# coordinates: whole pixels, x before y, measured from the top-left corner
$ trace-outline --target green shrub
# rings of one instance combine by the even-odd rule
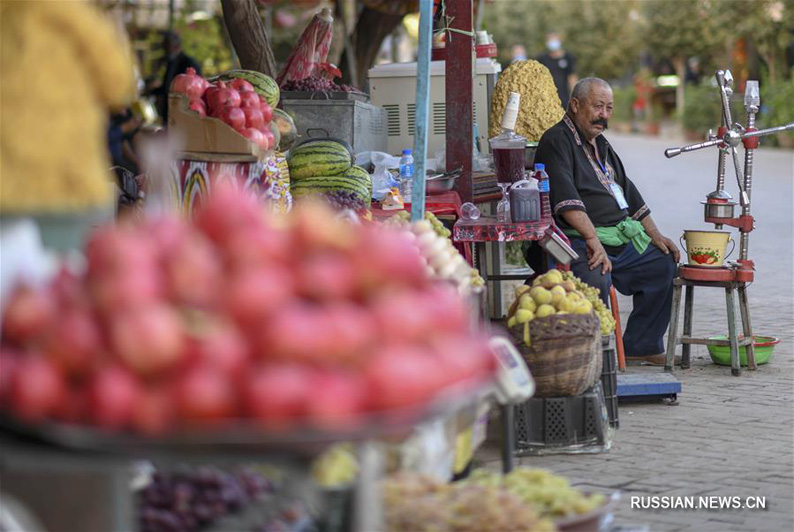
[[[203,77],[208,77],[233,68],[232,54],[223,37],[222,19],[218,18],[190,22],[184,19],[177,20],[175,28],[180,34],[184,51],[191,56],[201,65]]]
[[[631,123],[633,118],[632,107],[636,98],[636,88],[632,85],[624,87],[613,87],[613,109],[612,120],[618,123]]]
[[[763,112],[759,116],[759,121],[763,127],[772,127],[784,125],[794,122],[794,73],[789,80],[783,82],[779,82],[773,85],[767,84],[761,87],[762,99],[761,98]],[[794,140],[794,132],[789,131],[781,134]]]
[[[706,85],[699,85],[695,86],[689,86],[685,88],[684,111],[681,119],[684,129],[700,134],[705,134],[710,128],[716,133],[717,129],[721,124],[721,109],[720,92],[716,86]],[[746,116],[742,104],[742,94],[735,94],[730,101],[732,118],[734,122],[744,123]]]

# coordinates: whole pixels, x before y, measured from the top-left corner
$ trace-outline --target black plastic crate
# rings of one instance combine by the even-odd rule
[[[515,406],[515,427],[516,449],[521,453],[530,454],[596,452],[608,450],[610,446],[609,421],[602,389],[599,382],[594,387],[579,396],[547,398],[539,397],[530,399],[521,405]]]
[[[614,334],[607,336],[602,336],[602,345],[603,361],[601,378],[600,379],[606,405],[610,426],[617,429],[619,426],[617,385],[617,359]]]

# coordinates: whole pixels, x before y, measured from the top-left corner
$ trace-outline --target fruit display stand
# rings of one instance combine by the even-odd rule
[[[492,298],[491,303],[491,316],[498,319],[502,317],[502,303],[501,280],[515,280],[516,276],[502,275],[499,253],[492,253],[492,263],[490,268],[495,274],[488,274],[489,269],[486,264],[486,245],[491,242],[501,246],[504,242],[519,241],[541,241],[553,230],[553,221],[549,219],[535,222],[519,223],[498,223],[494,217],[481,216],[478,220],[458,220],[453,227],[453,242],[474,244],[473,255],[473,266],[479,270],[480,274],[489,284],[489,292]],[[523,275],[521,279],[527,278]]]
[[[292,198],[289,189],[289,177],[285,158],[281,153],[271,150],[263,150],[227,124],[216,118],[200,116],[187,108],[187,98],[181,94],[170,94],[169,99],[169,127],[181,137],[182,149],[170,166],[171,201],[175,210],[189,215],[212,190],[213,184],[223,180],[230,180],[240,187],[253,191],[262,200],[270,203],[276,212],[288,212],[292,206]]]
[[[0,384],[4,466],[14,474],[13,493],[43,516],[62,507],[37,495],[36,484],[54,485],[95,470],[102,487],[81,498],[87,510],[73,514],[75,519],[102,515],[95,505],[129,514],[129,504],[115,499],[125,495],[126,476],[126,464],[137,457],[171,466],[182,461],[269,460],[286,455],[289,463],[311,456],[336,441],[360,442],[362,475],[357,486],[360,530],[373,530],[378,520],[375,483],[378,478],[379,440],[401,440],[420,424],[449,418],[477,403],[493,386],[493,357],[485,336],[471,328],[465,304],[452,286],[432,281],[419,249],[401,232],[383,227],[347,224],[320,206],[297,209],[282,226],[263,214],[260,203],[235,187],[220,187],[189,220],[173,215],[102,228],[93,233],[86,249],[86,270],[71,271],[66,263],[39,286],[16,286],[3,313],[0,358],[4,370]],[[115,524],[124,518],[112,513],[103,525],[75,524],[74,530],[130,529]],[[333,268],[334,276],[319,277]]]
[[[261,159],[246,160],[242,157],[227,156],[221,157],[211,154],[192,152],[183,152],[171,165],[171,194],[175,210],[190,215],[211,192],[213,185],[224,180],[231,180],[243,188],[253,191],[262,201],[269,202],[275,212],[287,212],[291,209],[293,200],[289,190],[289,179],[283,155],[276,153],[268,155]]]
[[[142,460],[152,463],[158,470],[169,471],[187,464],[258,464],[275,468],[293,479],[308,478],[311,461],[336,442],[353,442],[358,448],[360,477],[355,487],[354,517],[357,530],[374,530],[381,521],[377,484],[382,475],[383,458],[381,441],[398,442],[406,439],[416,426],[434,421],[455,420],[459,413],[474,409],[482,396],[491,393],[493,386],[491,378],[476,378],[445,389],[429,403],[362,420],[355,428],[325,431],[309,428],[284,432],[270,432],[244,425],[218,431],[185,433],[177,436],[156,439],[106,433],[92,428],[53,422],[34,426],[21,424],[5,416],[0,419],[0,465],[4,473],[4,489],[23,503],[41,519],[52,530],[136,530],[136,504],[130,488],[133,478],[133,464]],[[52,504],[56,497],[83,509],[75,513],[70,505]],[[301,496],[316,497],[314,493],[300,493]]]

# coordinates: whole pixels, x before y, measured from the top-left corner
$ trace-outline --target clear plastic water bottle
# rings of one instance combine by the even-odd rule
[[[414,162],[411,149],[404,149],[402,152],[402,156],[399,161],[399,170],[400,190],[405,201],[409,201],[412,193],[412,183],[414,172]]]
[[[545,170],[545,164],[541,163],[536,163],[534,166],[534,176],[538,181],[538,190],[540,195],[541,211],[541,219],[550,219],[551,217],[550,197],[549,196],[550,192],[549,177]]]

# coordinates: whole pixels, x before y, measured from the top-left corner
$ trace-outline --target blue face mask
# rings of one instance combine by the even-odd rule
[[[561,49],[561,41],[557,39],[554,39],[547,41],[547,48],[551,51],[556,51]]]

